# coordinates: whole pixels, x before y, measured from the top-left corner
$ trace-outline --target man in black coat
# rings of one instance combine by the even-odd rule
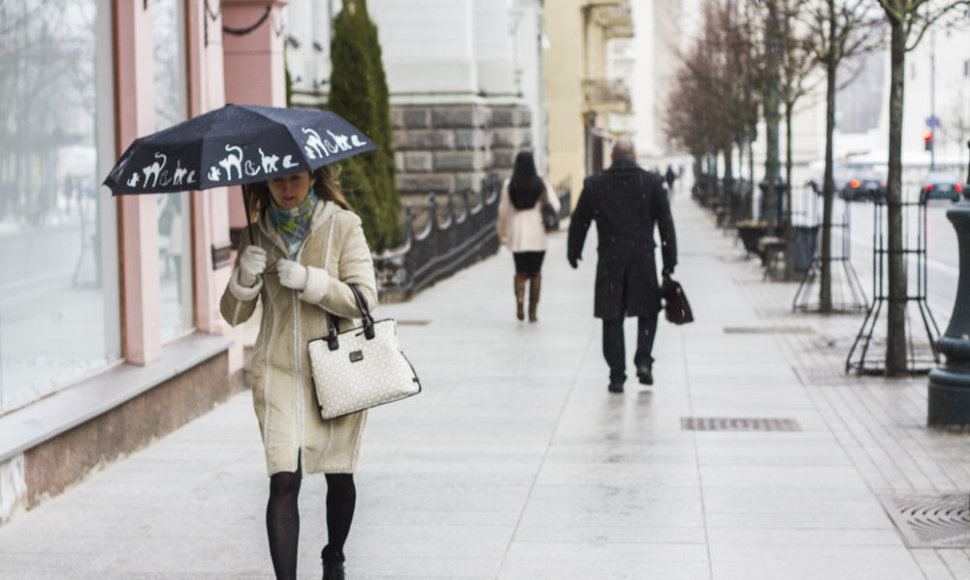
[[[570,223],[567,256],[571,267],[577,268],[591,221],[596,221],[598,236],[598,258],[595,287],[594,316],[603,320],[603,353],[610,370],[609,391],[622,392],[626,376],[623,324],[625,316],[638,317],[637,349],[634,359],[640,384],[653,385],[651,354],[661,305],[661,295],[657,277],[654,253],[654,226],[659,230],[664,273],[672,274],[677,261],[676,236],[667,193],[660,175],[643,169],[636,163],[633,142],[622,137],[613,146],[611,167],[586,179]]]

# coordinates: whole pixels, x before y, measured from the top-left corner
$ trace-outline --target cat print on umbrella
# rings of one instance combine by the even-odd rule
[[[332,154],[349,150],[367,145],[355,134],[349,137],[343,134],[338,135],[329,130],[327,132],[333,140],[327,139],[322,139],[314,129],[303,127],[302,132],[308,135],[304,150],[309,159],[314,159],[328,157]]]
[[[261,174],[268,175],[280,171],[296,168],[300,165],[293,160],[294,154],[282,154],[273,151],[267,152],[258,147],[259,160],[245,158],[245,152],[241,146],[231,143],[225,145],[226,155],[209,167],[206,177],[210,182],[227,182],[255,177]],[[131,173],[126,183],[127,187],[136,187],[140,185],[145,188],[167,187],[171,185],[196,185],[197,179],[194,170],[190,171],[182,165],[182,160],[176,159],[174,175],[166,167],[170,160],[166,154],[159,151],[154,153],[154,161],[140,170]],[[331,155],[369,145],[357,135],[338,134],[328,129],[329,138],[325,139],[314,129],[302,126],[301,131],[305,136],[304,151],[309,160],[322,159]]]
[[[186,168],[182,167],[180,160],[176,160],[177,165],[174,172],[174,176],[170,176],[168,171],[165,169],[168,159],[164,153],[156,152],[154,156],[157,160],[140,170],[144,176],[144,181],[141,183],[146,187],[167,186],[171,184],[178,185],[192,185],[196,182],[195,171],[190,171]],[[131,174],[126,184],[130,187],[137,187],[141,179],[141,175],[136,171]]]

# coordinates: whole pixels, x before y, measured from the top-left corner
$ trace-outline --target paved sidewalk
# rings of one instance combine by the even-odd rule
[[[684,195],[673,201],[681,254],[677,273],[695,309],[696,323],[678,328],[661,321],[656,349],[655,386],[647,390],[630,380],[623,395],[609,395],[598,322],[591,317],[595,238],[577,272],[565,265],[565,235],[555,235],[546,262],[538,324],[514,320],[511,256],[506,251],[427,290],[409,303],[382,307],[377,314],[398,318],[404,347],[423,380],[424,394],[371,412],[358,475],[359,504],[347,549],[349,579],[674,579],[695,580],[860,579],[890,580],[970,578],[970,551],[963,549],[909,549],[879,500],[889,494],[967,492],[970,488],[970,435],[926,430],[926,377],[903,380],[845,377],[840,370],[862,317],[791,314],[794,284],[762,282],[760,269]],[[216,579],[272,577],[263,523],[267,486],[258,431],[247,392],[149,447],[102,470],[63,494],[0,527],[0,577],[7,579]],[[325,542],[322,477],[305,481],[302,496],[301,578],[319,578],[318,552]],[[797,423],[792,431],[686,430],[681,420],[689,418],[789,419]],[[631,359],[635,323],[627,322],[627,343]]]

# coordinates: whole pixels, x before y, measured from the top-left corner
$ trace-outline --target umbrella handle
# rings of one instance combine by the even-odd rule
[[[247,231],[249,235],[251,245],[255,245],[254,239],[251,228],[250,213],[248,199],[247,195],[243,191],[243,196],[244,208],[247,226]]]

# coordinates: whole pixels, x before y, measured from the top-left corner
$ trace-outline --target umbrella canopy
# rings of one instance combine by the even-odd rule
[[[323,166],[378,148],[361,132],[335,113],[313,109],[295,109],[230,104],[134,141],[121,157],[103,183],[115,194],[163,193],[197,190],[258,182],[303,171],[311,172]]]

